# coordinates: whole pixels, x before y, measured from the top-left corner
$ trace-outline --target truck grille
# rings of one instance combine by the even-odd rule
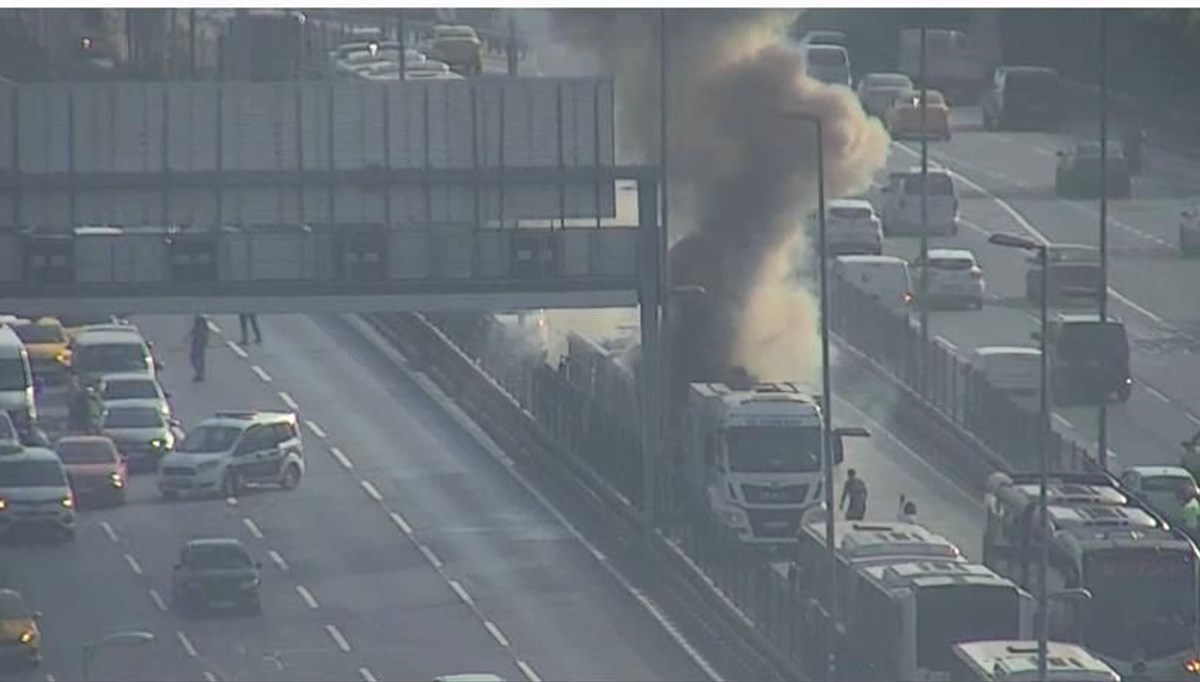
[[[744,484],[741,489],[747,503],[752,504],[801,504],[806,500],[809,488],[809,484],[798,484],[774,487],[772,486]]]
[[[752,532],[755,537],[774,538],[795,537],[798,531],[801,514],[797,509],[749,509],[748,513]]]

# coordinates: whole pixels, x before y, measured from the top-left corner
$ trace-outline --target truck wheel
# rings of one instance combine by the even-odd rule
[[[282,489],[291,490],[297,487],[301,478],[301,472],[299,466],[294,463],[290,463],[285,469],[281,482]]]

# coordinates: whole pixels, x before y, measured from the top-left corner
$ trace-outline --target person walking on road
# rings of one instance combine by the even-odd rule
[[[1185,490],[1180,490],[1177,495],[1182,506],[1180,516],[1187,533],[1194,536],[1200,529],[1200,502],[1194,489],[1189,489]]]
[[[917,507],[914,502],[907,499],[903,493],[900,497],[900,508],[897,519],[899,523],[916,524]]]
[[[855,469],[851,468],[847,472],[847,479],[844,484],[841,496],[839,508],[845,510],[845,519],[852,521],[862,521],[865,515],[868,493],[867,487],[864,481],[858,477]]]
[[[239,321],[241,334],[240,345],[248,345],[248,327],[253,330],[254,338],[256,344],[261,344],[262,340],[261,333],[256,314],[252,313],[246,314],[239,314]]]
[[[207,318],[203,315],[198,314],[194,316],[193,323],[188,335],[190,342],[190,358],[194,373],[193,381],[204,381],[206,366],[206,353],[209,337],[209,330]]]

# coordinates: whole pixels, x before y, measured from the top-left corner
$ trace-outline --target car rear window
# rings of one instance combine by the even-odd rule
[[[1128,339],[1123,325],[1119,323],[1095,322],[1080,322],[1064,325],[1059,340],[1059,352],[1067,357],[1084,357],[1095,356],[1109,357],[1128,354]]]
[[[965,271],[970,269],[974,266],[974,262],[970,259],[964,258],[929,258],[929,265],[931,269],[950,271]]]
[[[61,329],[57,325],[39,324],[22,324],[14,327],[14,331],[23,343],[29,344],[52,343],[64,343],[65,339]]]
[[[928,195],[934,195],[949,196],[954,194],[954,189],[952,181],[948,175],[941,173],[930,173],[928,176]],[[910,175],[905,178],[904,187],[905,194],[912,195],[920,195],[922,191],[922,176],[918,175]]]
[[[810,65],[831,67],[832,66],[845,66],[847,62],[846,53],[838,49],[809,49],[806,53],[806,59]]]
[[[234,570],[249,567],[252,563],[244,549],[236,545],[193,546],[188,550],[186,560],[188,565],[193,568],[205,570]]]
[[[57,443],[55,450],[63,464],[98,464],[111,463],[115,461],[115,455],[111,445],[103,441],[69,441]]]
[[[850,220],[865,220],[870,218],[872,214],[872,210],[864,207],[852,207],[838,206],[830,209],[829,213],[830,217],[834,218]]]
[[[154,379],[128,379],[126,380],[113,380],[105,383],[103,394],[104,400],[153,399],[159,398]]]
[[[66,485],[60,462],[49,459],[39,460],[0,461],[0,480],[6,487],[60,487]]]

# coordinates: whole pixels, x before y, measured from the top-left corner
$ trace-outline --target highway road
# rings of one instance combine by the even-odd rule
[[[1178,442],[1200,427],[1200,390],[1195,381],[1200,364],[1194,353],[1200,345],[1200,311],[1194,293],[1200,283],[1200,263],[1177,255],[1179,212],[1200,199],[1200,165],[1158,147],[1151,151],[1147,174],[1135,179],[1134,199],[1109,201],[1110,311],[1126,322],[1131,339],[1135,391],[1127,404],[1109,406],[1109,446],[1112,469],[1139,464],[1178,463]],[[1010,344],[1037,345],[1029,336],[1037,327],[1037,309],[1024,301],[1024,254],[986,244],[986,234],[997,230],[1039,235],[1054,242],[1099,244],[1099,202],[1057,199],[1053,189],[1055,150],[1067,148],[1073,138],[1070,134],[987,132],[980,129],[978,108],[956,110],[954,140],[930,144],[930,160],[956,172],[961,199],[961,228],[958,237],[933,239],[930,244],[971,248],[981,260],[991,295],[983,311],[934,312],[930,335],[942,337],[963,352],[980,345]],[[1094,448],[1099,410],[1092,408],[1058,409],[1054,426]],[[889,169],[919,164],[919,144],[894,144]],[[917,254],[916,239],[891,239],[886,250],[907,257]]]
[[[93,668],[94,679],[161,680],[318,680],[425,679],[451,672],[496,672],[508,679],[602,680],[699,680],[707,677],[701,667],[605,568],[582,541],[382,355],[339,322],[298,316],[262,317],[265,343],[244,353],[220,339],[210,352],[208,381],[192,383],[183,341],[188,322],[183,316],[135,319],[166,362],[163,383],[186,426],[220,409],[297,407],[303,421],[308,471],[297,491],[253,491],[233,500],[160,501],[150,476],[135,477],[128,507],[83,512],[77,543],[2,548],[17,586],[44,616],[44,668],[21,679],[79,679],[81,645],[117,630],[148,630],[158,637],[150,646],[100,652]],[[170,605],[171,567],[183,541],[200,536],[239,537],[264,565],[262,617],[182,617]],[[227,338],[236,340],[236,319],[217,319]]]

